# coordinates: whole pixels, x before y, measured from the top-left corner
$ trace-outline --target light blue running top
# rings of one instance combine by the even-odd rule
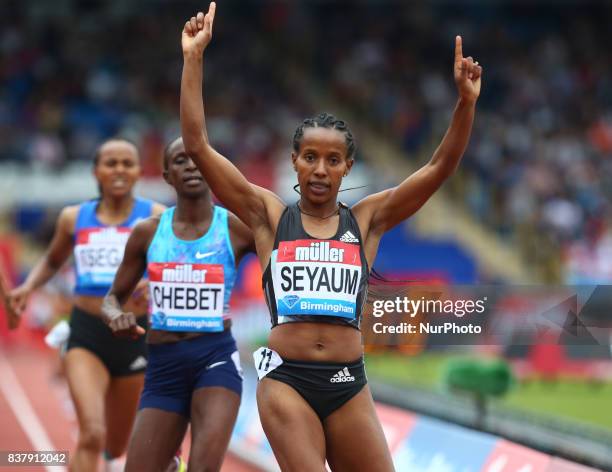
[[[167,209],[161,216],[157,230],[147,252],[147,268],[150,284],[149,311],[151,323],[151,328],[160,330],[208,332],[223,331],[223,320],[229,316],[229,301],[236,277],[235,257],[230,239],[228,213],[226,209],[214,205],[212,220],[208,231],[199,239],[190,241],[179,239],[174,233],[172,226],[175,207]]]

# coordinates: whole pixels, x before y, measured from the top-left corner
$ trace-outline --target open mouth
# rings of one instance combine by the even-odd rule
[[[314,194],[319,195],[325,194],[329,190],[330,186],[330,185],[324,183],[318,182],[310,182],[308,185],[311,190]]]
[[[192,176],[184,177],[183,182],[191,186],[196,185],[203,182],[203,178],[200,176],[194,175]]]
[[[123,178],[116,178],[111,181],[111,184],[112,188],[117,189],[125,188],[128,184],[127,180]]]

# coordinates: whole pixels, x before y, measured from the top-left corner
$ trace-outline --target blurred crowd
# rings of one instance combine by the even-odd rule
[[[526,259],[548,282],[603,283],[612,281],[612,59],[605,45],[612,39],[612,6],[588,2],[493,2],[442,2],[427,6],[399,4],[390,9],[388,3],[351,12],[344,23],[340,18],[349,12],[341,8],[326,28],[326,43],[337,49],[328,62],[328,78],[336,96],[348,102],[391,137],[400,142],[407,154],[426,160],[446,129],[457,96],[452,81],[452,47],[455,34],[463,35],[464,55],[473,55],[484,67],[484,83],[473,136],[458,177],[450,184],[457,201],[463,201],[473,214],[502,237],[517,243]],[[340,33],[331,25],[342,25]]]
[[[452,76],[454,35],[463,35],[465,55],[473,55],[484,67],[484,82],[473,137],[458,176],[448,185],[454,197],[501,237],[517,244],[523,256],[545,280],[576,283],[612,281],[612,58],[606,48],[611,38],[612,6],[601,2],[527,3],[505,2],[335,2],[227,1],[218,10],[212,49],[206,60],[206,96],[209,131],[217,146],[259,183],[272,186],[274,175],[267,167],[287,156],[293,131],[303,118],[320,109],[310,96],[331,97],[403,148],[406,158],[425,163],[445,130],[456,99]],[[181,65],[180,30],[185,19],[203,5],[198,2],[35,1],[6,1],[0,8],[0,163],[6,161],[56,170],[74,161],[90,159],[97,143],[109,135],[131,136],[140,143],[147,174],[158,173],[162,145],[178,133],[178,95]]]
[[[89,1],[85,2],[33,0],[29,2],[3,2],[0,23],[0,135],[3,145],[0,151],[0,162],[9,162],[53,172],[76,161],[90,161],[99,143],[105,138],[118,135],[132,139],[139,144],[145,175],[159,175],[162,149],[181,132],[178,119],[180,82],[182,62],[180,35],[185,19],[202,7],[201,3],[153,1],[149,2]],[[225,36],[215,47],[207,62],[207,86],[211,93],[206,93],[208,126],[218,148],[259,181],[268,185],[274,174],[263,170],[268,162],[290,145],[289,137],[301,120],[301,114],[306,107],[282,85],[284,54],[273,55],[270,35],[256,33],[266,12],[261,7],[235,4],[218,18],[215,34]]]

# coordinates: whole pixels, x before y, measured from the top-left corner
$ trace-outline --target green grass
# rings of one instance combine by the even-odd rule
[[[598,386],[582,382],[565,380],[550,384],[539,382],[522,383],[508,395],[501,403],[505,406],[558,416],[565,418],[577,420],[606,428],[612,430],[612,382]]]
[[[585,382],[569,380],[560,380],[554,383],[536,381],[516,383],[512,390],[503,398],[495,401],[496,404],[522,411],[536,412],[540,414],[578,421],[606,428],[612,430],[612,382],[596,385]],[[448,354],[431,354],[427,353],[416,356],[404,356],[396,354],[368,354],[366,363],[368,376],[373,380],[388,382],[397,385],[410,385],[438,390],[443,390],[443,376],[448,361],[459,356]]]
[[[432,354],[413,356],[404,356],[393,354],[368,354],[366,360],[366,366],[368,375],[400,385],[407,384],[422,387],[432,388],[442,386],[442,377],[445,365],[450,356],[446,355]]]

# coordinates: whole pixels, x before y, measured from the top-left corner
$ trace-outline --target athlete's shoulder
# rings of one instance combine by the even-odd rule
[[[156,202],[152,202],[151,211],[152,216],[158,216],[162,214],[167,208],[166,206],[160,203]]]
[[[57,220],[57,226],[62,229],[70,233],[73,233],[75,228],[76,223],[82,204],[75,205],[70,205],[65,207],[61,210]]]
[[[360,212],[360,208],[358,206],[356,210],[356,205],[351,206],[343,202],[338,202],[339,206],[339,212],[343,212],[351,218],[351,219],[356,220],[357,216]]]
[[[379,204],[381,199],[385,198],[385,192],[378,192],[373,194],[368,195],[355,203],[350,207],[351,212],[356,215],[358,215],[371,212],[374,207]]]
[[[161,219],[161,215],[154,215],[139,221],[133,228],[131,232],[126,250],[139,252],[142,251],[146,251],[153,239],[155,235]]]
[[[64,212],[74,218],[78,218],[79,214],[83,212],[88,213],[95,213],[97,207],[100,201],[99,197],[93,199],[87,200],[80,203],[66,206],[62,210],[62,214]]]
[[[161,220],[161,214],[155,214],[151,216],[137,222],[133,229],[133,233],[143,234],[154,234],[158,227]]]
[[[151,215],[161,214],[166,208],[166,206],[150,199],[137,196],[134,196],[134,199],[138,205],[142,209],[146,208],[150,209]]]
[[[75,219],[77,216],[83,204],[78,204],[74,205],[70,205],[66,206],[62,209],[60,213],[59,218],[70,218]]]

